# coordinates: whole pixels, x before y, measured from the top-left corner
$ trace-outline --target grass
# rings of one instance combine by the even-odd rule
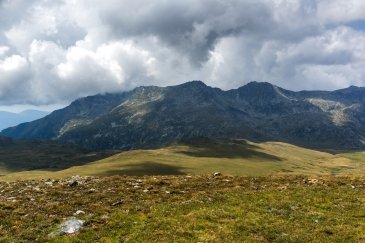
[[[58,171],[34,170],[11,173],[3,171],[4,176],[0,177],[0,180],[9,181],[27,179],[58,178],[68,177],[76,174],[85,176],[136,175],[182,175],[186,174],[199,175],[204,175],[219,171],[226,175],[247,176],[288,175],[365,175],[365,154],[361,152],[342,153],[336,155],[304,148],[284,143],[278,142],[255,143],[243,140],[230,140],[224,141],[200,140],[153,150],[137,150],[124,152],[96,161]]]
[[[318,183],[305,183],[306,177],[301,176],[269,177],[187,176],[146,176],[142,177],[114,176],[97,178],[81,178],[77,187],[68,187],[67,180],[47,181],[27,181],[7,183],[0,183],[1,196],[0,201],[0,242],[365,242],[365,210],[363,206],[365,202],[365,178],[333,177],[317,177]],[[49,236],[63,220],[72,216],[78,209],[86,212],[76,217],[85,220],[84,228],[78,233],[71,235]]]
[[[153,150],[137,150],[119,153],[94,162],[78,161],[77,150],[63,151],[59,144],[52,148],[57,152],[50,152],[49,145],[37,145],[32,158],[36,158],[40,152],[47,169],[18,171],[6,163],[0,178],[0,242],[189,242],[365,242],[365,176],[365,154],[361,152],[334,154],[316,151],[278,142],[254,143],[243,140],[214,141],[210,140],[199,140]],[[86,212],[75,217],[86,221],[80,232],[69,235],[53,235],[63,221],[73,216],[78,209]],[[65,168],[47,160],[58,154],[69,154]],[[30,149],[18,152],[18,169],[27,168],[27,164],[19,159],[34,152]],[[69,187],[69,176],[80,175],[77,186]],[[224,176],[211,176],[214,171],[220,171]],[[57,165],[55,170],[50,170],[49,165]],[[313,182],[307,178],[316,178]]]
[[[113,152],[90,152],[70,144],[61,144],[54,141],[24,140],[13,140],[5,138],[0,138],[0,176],[14,172],[34,170],[40,169],[50,171],[55,171],[64,169],[72,166],[84,164],[110,156]]]

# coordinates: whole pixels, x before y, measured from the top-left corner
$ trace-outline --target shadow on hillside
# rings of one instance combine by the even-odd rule
[[[201,139],[195,140],[182,143],[190,147],[189,151],[180,151],[180,153],[195,157],[223,158],[256,158],[266,160],[281,161],[282,159],[276,156],[268,154],[264,152],[259,151],[260,147],[252,144],[247,143],[247,141],[243,140],[219,140]]]
[[[9,139],[8,141],[0,141],[0,167],[10,172],[14,172],[36,170],[57,171],[69,168],[69,167],[82,165],[108,157],[116,153],[114,152],[105,151],[95,152],[86,151],[71,144],[63,144],[51,141],[14,141]]]
[[[187,174],[182,171],[183,167],[181,167],[169,165],[153,162],[140,162],[142,163],[137,163],[129,165],[126,166],[120,169],[113,169],[103,173],[97,175],[102,176],[123,175],[135,176],[152,175],[183,175]]]

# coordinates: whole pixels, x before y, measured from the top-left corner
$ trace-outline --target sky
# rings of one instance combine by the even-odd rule
[[[365,1],[359,0],[152,0],[0,0],[0,110],[19,110],[25,107],[52,109],[67,104],[76,98],[99,93],[125,91],[141,85],[151,85],[164,86],[177,84],[192,80],[202,80],[208,85],[226,90],[239,87],[251,81],[266,81],[290,90],[333,90],[347,87],[351,85],[365,86]]]

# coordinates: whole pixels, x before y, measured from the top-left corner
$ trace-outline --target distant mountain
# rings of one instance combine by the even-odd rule
[[[197,137],[226,138],[244,138],[256,141],[281,141],[314,148],[331,149],[357,149],[365,147],[365,88],[355,87],[334,91],[307,91],[295,92],[283,89],[268,83],[252,82],[240,88],[226,91],[220,89],[207,86],[201,81],[193,81],[181,85],[166,87],[139,87],[131,91],[115,94],[97,95],[79,99],[66,108],[56,111],[42,119],[4,130],[3,135],[15,138],[28,138],[53,139],[75,143],[89,149],[119,149],[154,148],[185,139]]]
[[[20,113],[14,113],[2,111],[0,111],[0,131],[6,128],[18,125],[25,122],[29,122],[43,117],[49,114],[49,112],[40,111],[36,110],[26,110]]]

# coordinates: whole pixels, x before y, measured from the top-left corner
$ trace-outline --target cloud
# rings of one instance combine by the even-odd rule
[[[0,46],[0,57],[2,57],[8,52],[10,48],[7,46]]]
[[[26,59],[18,55],[12,55],[0,61],[0,71],[1,75],[0,84],[1,89],[0,90],[0,96],[6,101],[8,101],[4,103],[13,102],[22,102],[23,97],[28,95],[29,86],[32,85],[28,82],[29,76],[29,65]]]
[[[0,6],[0,105],[26,104],[43,105],[68,102],[78,97],[98,93],[128,90],[140,85],[171,85],[194,79],[204,80],[208,84],[226,89],[238,87],[252,80],[267,81],[291,89],[334,89],[354,85],[365,85],[365,29],[360,26],[364,22],[365,2],[358,0],[310,0],[306,1],[294,0],[203,0],[199,1],[157,0],[153,1],[139,0],[105,0],[102,4],[96,0],[34,0],[30,1],[12,0],[2,0]]]

